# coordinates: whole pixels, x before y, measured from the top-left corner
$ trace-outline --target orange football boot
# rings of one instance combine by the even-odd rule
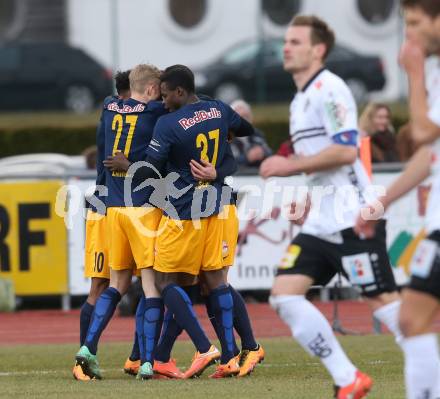
[[[139,360],[131,361],[128,357],[124,365],[124,371],[125,373],[133,376],[137,376],[139,369],[141,365],[141,361]]]
[[[207,352],[203,353],[196,352],[193,358],[192,363],[188,370],[184,374],[184,378],[191,378],[198,377],[202,374],[205,369],[216,362],[221,356],[219,350],[212,344],[210,348]]]
[[[81,367],[81,366],[76,363],[75,364],[72,371],[73,375],[74,378],[79,381],[90,381],[91,379],[90,377],[85,374],[84,373]]]
[[[354,382],[344,387],[336,387],[335,392],[335,399],[360,399],[365,397],[369,393],[371,389],[373,384],[373,380],[367,375],[356,370],[355,378]]]
[[[154,361],[153,370],[155,375],[158,375],[170,378],[177,379],[183,379],[185,376],[183,372],[176,366],[176,361],[175,359],[171,359],[167,362],[161,362],[157,360]]]
[[[239,377],[250,375],[252,371],[253,371],[257,364],[261,363],[264,359],[265,355],[265,352],[261,345],[258,345],[258,348],[255,350],[242,350],[240,354],[240,358],[239,362],[240,368]]]
[[[236,375],[240,373],[240,368],[235,356],[234,358],[230,359],[228,363],[218,365],[215,372],[208,377],[211,378],[224,378],[231,377]]]

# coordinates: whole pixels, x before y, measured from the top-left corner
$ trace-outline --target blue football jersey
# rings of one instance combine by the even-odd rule
[[[222,205],[230,203],[230,197],[222,198],[223,181],[208,182],[197,182],[191,174],[190,161],[204,159],[217,167],[224,162],[229,144],[227,140],[229,130],[239,129],[241,122],[241,117],[227,105],[217,100],[206,100],[186,105],[176,111],[161,117],[157,122],[152,139],[148,148],[147,155],[160,163],[167,162],[168,207],[163,210],[169,217],[187,220],[210,216],[219,212]]]
[[[105,132],[103,120],[104,116],[104,110],[109,103],[116,101],[120,98],[117,96],[109,96],[104,100],[103,107],[97,128],[96,135],[96,144],[97,148],[96,161],[96,169],[97,175],[95,185],[98,186],[105,186],[105,168],[103,162],[105,155]],[[95,200],[88,201],[88,199],[86,196],[86,207],[90,209],[94,212],[100,212],[101,210],[95,206]],[[98,201],[102,202],[104,205],[103,209],[105,210],[106,198],[108,197],[105,195],[101,195],[97,189],[94,193],[94,195]]]
[[[130,98],[126,100],[119,99],[106,103],[103,114],[103,122],[105,137],[105,142],[104,159],[118,152],[123,152],[130,162],[134,163],[145,159],[148,144],[149,144],[153,134],[154,127],[159,117],[167,113],[162,103],[158,101],[151,101],[146,104]],[[107,207],[112,207],[131,206],[138,207],[149,203],[149,197],[154,189],[151,187],[145,187],[136,191],[136,183],[132,182],[125,199],[124,196],[124,181],[126,176],[126,172],[112,172],[105,167],[105,181],[108,188],[108,196],[106,202]],[[129,200],[126,203],[127,195]]]

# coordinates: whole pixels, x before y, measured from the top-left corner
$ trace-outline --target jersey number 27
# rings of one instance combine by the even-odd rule
[[[137,115],[125,115],[125,123],[129,125],[129,129],[125,145],[123,152],[126,157],[128,158],[137,121],[138,117]],[[113,119],[112,124],[112,130],[116,132],[116,136],[114,142],[112,154],[114,155],[118,152],[122,150],[118,148],[118,147],[121,136],[123,130],[124,124],[123,116],[120,114],[116,114]]]

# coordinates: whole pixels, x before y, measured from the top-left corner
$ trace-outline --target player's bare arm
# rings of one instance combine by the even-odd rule
[[[353,146],[334,144],[316,154],[309,156],[299,156],[287,158],[280,156],[273,156],[266,159],[262,164],[260,168],[260,174],[264,179],[272,176],[291,176],[300,173],[304,173],[308,174],[320,171],[323,171],[351,164],[356,160],[357,154],[357,148]]]
[[[389,206],[413,189],[427,178],[430,174],[430,169],[431,151],[429,147],[423,146],[417,151],[407,164],[403,172],[391,185],[384,196],[377,198],[382,205],[382,212],[377,215],[377,207],[371,205],[366,208],[362,209],[357,219],[354,229],[357,234],[369,239],[374,236],[376,223],[383,217],[383,212],[387,210]]]
[[[440,127],[431,121],[428,115],[428,106],[427,95],[425,85],[425,55],[421,46],[412,41],[407,40],[402,47],[399,60],[407,73],[409,86],[409,105],[411,117],[412,130],[411,134],[415,142],[423,144],[430,143],[440,137]]]

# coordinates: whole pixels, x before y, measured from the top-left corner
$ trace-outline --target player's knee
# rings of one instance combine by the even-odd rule
[[[423,334],[428,332],[427,329],[426,324],[423,319],[423,318],[409,312],[401,312],[399,316],[399,327],[404,337],[408,338],[414,336]]]
[[[115,289],[120,293],[121,297],[125,295],[127,293],[130,283],[128,283],[124,281],[115,281],[117,282],[112,282],[111,281],[110,286]]]
[[[400,300],[400,296],[398,292],[394,291],[395,292],[390,292],[382,293],[376,296],[372,297],[365,297],[365,299],[369,305],[372,310],[375,311],[385,306]]]
[[[95,304],[97,300],[104,290],[108,288],[109,284],[109,280],[108,279],[100,278],[93,278],[92,281],[87,301],[91,304]]]
[[[156,280],[154,283],[155,287],[162,296],[164,289],[170,284],[164,281],[160,281]]]
[[[205,273],[205,282],[207,286],[207,287],[210,291],[225,285],[227,285],[227,280],[222,270],[218,270],[206,272]]]

